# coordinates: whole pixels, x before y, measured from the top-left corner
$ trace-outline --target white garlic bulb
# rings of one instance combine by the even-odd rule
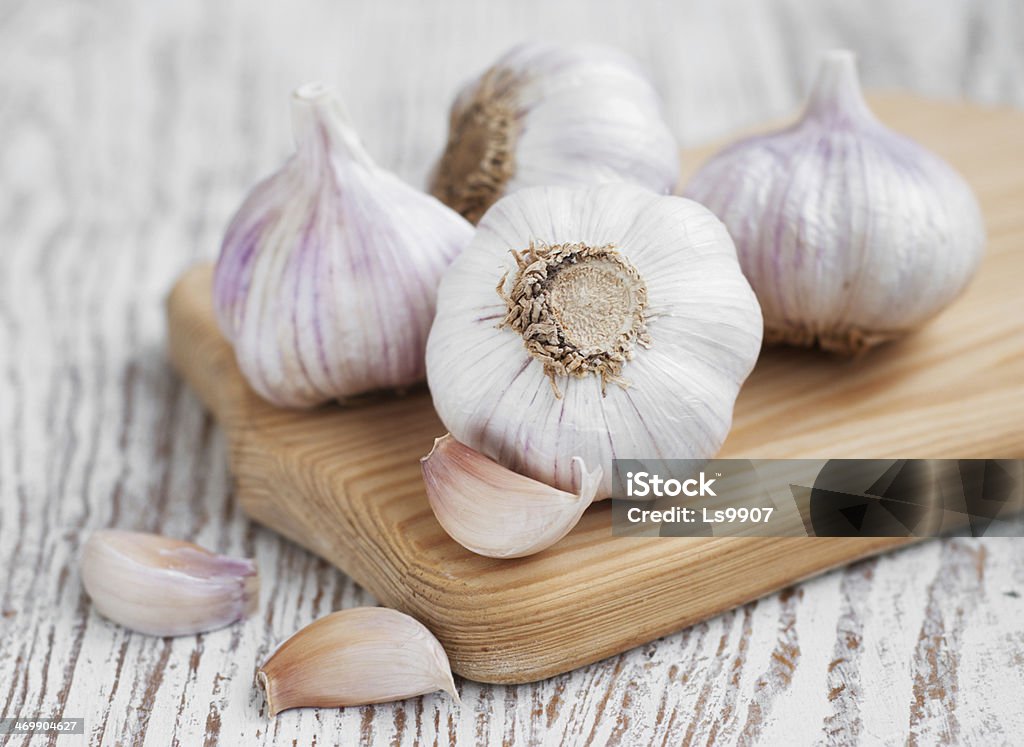
[[[986,238],[978,204],[968,185],[949,165],[917,143],[886,128],[872,115],[861,94],[852,53],[839,51],[826,54],[802,118],[784,130],[739,141],[713,158],[693,178],[684,193],[708,207],[725,223],[735,242],[743,270],[757,294],[764,314],[766,340],[799,345],[815,345],[839,352],[855,352],[909,332],[943,309],[964,289],[980,262]]]
[[[406,387],[423,379],[425,342],[433,316],[436,287],[443,270],[470,239],[473,228],[455,212],[376,166],[365,152],[335,97],[320,84],[308,84],[295,91],[292,103],[297,150],[282,169],[255,187],[233,218],[225,236],[215,275],[214,301],[221,330],[233,344],[241,371],[256,391],[277,405],[304,407],[377,389]]]
[[[663,120],[660,101],[650,82],[631,58],[612,48],[585,44],[565,46],[530,42],[511,49],[483,74],[465,85],[451,108],[449,142],[431,177],[431,193],[475,223],[499,197],[524,187],[545,185],[580,186],[622,181],[641,185],[663,194],[673,191],[678,179],[679,157],[677,144]]]
[[[701,205],[685,198],[658,195],[633,185],[611,184],[588,188],[539,187],[520,190],[496,203],[482,219],[472,242],[445,273],[439,288],[437,314],[427,345],[427,376],[436,411],[455,439],[509,469],[571,494],[580,492],[586,474],[573,459],[580,456],[587,470],[603,469],[601,484],[589,493],[598,499],[611,495],[611,459],[708,458],[718,450],[729,430],[735,397],[759,354],[763,322],[757,302],[739,267],[731,239],[720,221]]]

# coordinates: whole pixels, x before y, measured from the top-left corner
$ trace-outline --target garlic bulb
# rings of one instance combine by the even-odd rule
[[[218,555],[194,544],[153,534],[114,530],[100,530],[92,534],[85,544],[80,569],[83,584],[97,611],[106,617],[130,629],[155,636],[180,636],[213,630],[243,619],[255,610],[258,600],[259,581],[255,565],[251,560]]]
[[[428,499],[438,521],[449,535],[472,552],[489,557],[508,558],[527,556],[551,546],[571,530],[594,499],[603,474],[600,466],[589,472],[579,457],[573,459],[579,475],[579,486],[576,494],[567,493],[511,471],[447,435],[436,440],[433,449],[421,462]]]
[[[443,269],[469,241],[473,228],[456,213],[376,166],[365,152],[335,97],[320,84],[308,84],[295,91],[292,104],[297,151],[279,171],[256,186],[236,213],[226,233],[215,274],[214,301],[221,330],[234,345],[239,366],[254,390],[277,405],[304,407],[377,389],[406,387],[423,379],[425,342],[433,316],[436,287]]]
[[[460,92],[451,110],[448,146],[431,176],[431,193],[475,223],[495,200],[522,187],[544,185],[586,185],[622,181],[642,185],[660,193],[672,192],[678,180],[678,148],[662,117],[660,101],[649,81],[631,59],[615,49],[592,45],[561,46],[530,42],[513,48]]]
[[[410,616],[395,610],[381,607],[362,607],[338,611],[316,620],[287,639],[257,672],[257,680],[265,693],[270,716],[294,707],[336,707],[387,702],[443,690],[459,701],[447,656],[442,646],[426,627]]]
[[[447,270],[439,287],[437,315],[427,345],[427,376],[436,411],[455,439],[513,471],[569,493],[578,491],[578,471],[573,458],[580,457],[589,469],[602,468],[603,476],[594,496],[598,499],[611,495],[611,459],[706,458],[716,453],[729,431],[735,397],[758,356],[763,325],[757,302],[739,267],[731,239],[722,224],[703,206],[681,197],[660,196],[633,185],[611,184],[588,188],[540,187],[520,190],[496,203],[482,219],[472,243]]]
[[[909,139],[890,131],[872,115],[861,95],[852,53],[839,51],[826,54],[802,118],[788,129],[740,141],[718,154],[696,174],[684,193],[708,207],[725,223],[733,237],[743,270],[758,296],[764,314],[767,340],[807,346],[815,344],[839,352],[855,352],[907,333],[938,313],[964,289],[980,262],[986,240],[977,200],[964,180],[941,159]]]

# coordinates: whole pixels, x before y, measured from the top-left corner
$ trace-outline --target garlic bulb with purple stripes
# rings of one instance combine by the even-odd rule
[[[766,340],[854,353],[911,331],[938,313],[960,294],[976,270],[984,250],[985,234],[979,207],[969,186],[949,165],[917,143],[886,128],[873,115],[861,95],[853,54],[838,50],[825,55],[802,119],[784,130],[739,141],[712,158],[693,178],[684,193],[708,207],[725,223],[735,243],[742,268],[757,295],[764,313]]]
[[[472,225],[434,198],[417,191],[371,161],[335,97],[319,83],[300,87],[291,99],[297,151],[279,171],[254,187],[228,226],[215,272],[214,301],[220,328],[233,345],[240,369],[252,387],[267,400],[282,406],[305,407],[378,389],[404,388],[424,379],[424,353],[441,273],[472,236]]]
[[[436,411],[454,439],[505,468],[563,492],[551,498],[564,508],[566,521],[580,518],[569,494],[586,494],[586,501],[611,495],[612,459],[709,458],[717,452],[730,428],[734,402],[759,353],[763,324],[756,299],[740,270],[732,242],[722,223],[701,205],[680,197],[658,195],[635,185],[609,184],[589,188],[539,187],[523,189],[500,200],[485,214],[469,247],[449,266],[439,287],[437,314],[427,345],[427,378]],[[494,486],[496,500],[516,501],[509,488],[515,481],[495,478],[490,467],[475,482]],[[454,469],[475,470],[485,462],[461,459]],[[445,455],[439,453],[430,465],[436,483]],[[488,498],[478,486],[471,501],[486,506]],[[449,487],[443,502],[450,511],[457,492]],[[458,478],[445,474],[444,485]]]
[[[475,223],[500,196],[531,185],[585,186],[608,182],[626,182],[640,185],[660,193],[669,193],[677,186],[679,163],[678,146],[663,119],[660,100],[649,80],[634,61],[617,49],[589,44],[561,45],[534,42],[515,46],[461,90],[451,109],[448,144],[431,177],[431,193]]]

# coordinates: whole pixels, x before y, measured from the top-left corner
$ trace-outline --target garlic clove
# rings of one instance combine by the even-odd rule
[[[217,629],[245,618],[257,608],[259,582],[256,567],[252,560],[235,558],[216,554],[194,544],[153,534],[114,530],[98,530],[85,543],[80,570],[83,584],[98,613],[130,629],[151,635],[168,636],[188,635]]]
[[[684,193],[709,208],[724,222],[735,242],[740,264],[764,311],[766,341],[821,348],[841,353],[856,353],[913,331],[949,305],[965,288],[980,263],[985,244],[985,231],[979,207],[969,185],[943,160],[915,142],[886,128],[871,112],[861,93],[853,54],[844,50],[825,53],[802,117],[789,128],[735,142],[711,158],[692,178]]]
[[[280,170],[253,188],[234,216],[226,232],[215,271],[214,302],[220,329],[233,345],[239,366],[250,385],[265,399],[280,406],[307,407],[380,389],[404,389],[425,378],[424,350],[435,307],[436,289],[442,272],[472,236],[472,226],[451,209],[377,166],[366,152],[338,99],[320,83],[301,86],[291,98],[296,151]]]
[[[443,690],[459,701],[448,659],[443,647],[427,628],[409,615],[384,607],[361,607],[334,612],[311,623],[286,640],[257,671],[257,679],[265,694],[270,715],[295,707],[333,707],[362,705],[394,701]]]
[[[460,544],[477,554],[498,558],[513,558],[531,555],[549,547],[566,535],[577,523],[594,498],[602,479],[603,469],[587,470],[581,457],[572,459],[578,473],[578,492],[574,495],[511,471],[485,456],[459,442],[448,434],[435,440],[433,448],[421,461],[427,495],[435,515],[447,533]]]
[[[431,173],[431,193],[475,223],[497,199],[524,187],[543,185],[589,185],[608,182],[630,182],[664,194],[673,190],[678,179],[678,146],[663,117],[660,99],[646,76],[632,58],[613,48],[590,44],[561,45],[535,42],[518,45],[499,58],[491,67],[463,88],[451,108],[449,138],[445,151]]]

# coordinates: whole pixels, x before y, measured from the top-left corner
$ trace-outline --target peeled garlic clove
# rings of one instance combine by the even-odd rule
[[[215,273],[214,302],[221,330],[234,346],[240,369],[256,391],[276,405],[305,407],[378,389],[406,387],[424,379],[424,346],[434,312],[436,287],[443,269],[469,241],[473,228],[455,212],[373,164],[332,92],[317,83],[299,88],[291,99],[297,151],[278,172],[256,186],[239,209],[226,232]]]
[[[115,622],[133,630],[156,636],[188,635],[217,629],[245,618],[257,608],[259,582],[255,564],[250,560],[218,555],[194,544],[153,534],[114,530],[101,530],[93,533],[85,544],[80,568],[83,584],[98,612]]]
[[[739,268],[732,242],[722,223],[698,203],[678,197],[660,196],[633,185],[610,184],[588,188],[540,187],[521,190],[498,201],[481,220],[475,238],[444,275],[438,293],[438,311],[427,346],[428,381],[436,411],[454,438],[512,471],[571,494],[579,487],[574,457],[605,470],[594,496],[599,499],[612,495],[612,459],[708,459],[717,452],[729,431],[735,398],[760,351],[762,320],[755,297]]]
[[[602,477],[601,467],[588,471],[582,459],[575,457],[572,462],[578,471],[579,487],[575,494],[562,491],[511,471],[483,455],[458,442],[449,434],[435,440],[434,448],[421,462],[428,499],[439,522],[450,536],[472,552],[489,557],[510,558],[531,555],[549,547],[566,535],[577,523],[594,498]]]
[[[961,293],[979,265],[986,240],[977,200],[964,180],[945,162],[916,143],[887,129],[872,115],[861,94],[852,53],[839,51],[826,54],[802,119],[784,130],[739,141],[712,158],[692,179],[685,194],[709,207],[725,223],[735,242],[742,267],[764,311],[766,340],[853,353],[909,332],[939,312]]]
[[[475,223],[498,198],[524,187],[542,185],[590,185],[606,182],[631,182],[661,193],[672,192],[678,179],[678,146],[663,119],[659,97],[634,61],[617,50],[596,45],[563,45],[528,43],[513,48],[484,73],[464,87],[451,108],[449,142],[431,177],[431,193]]]
[[[459,702],[447,656],[442,646],[427,628],[410,616],[392,609],[377,607],[363,607],[337,611],[315,621],[286,640],[257,672],[257,680],[265,692],[270,716],[294,707],[335,707],[372,704],[404,699],[440,690],[447,692]]]

